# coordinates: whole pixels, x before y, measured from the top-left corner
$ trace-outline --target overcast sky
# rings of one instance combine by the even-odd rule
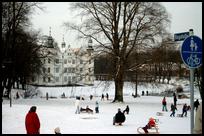
[[[43,35],[49,35],[49,27],[51,27],[51,34],[56,41],[57,41],[59,45],[61,45],[64,34],[64,39],[66,43],[66,45],[70,44],[72,48],[80,47],[82,43],[86,43],[88,41],[80,41],[76,39],[76,33],[70,31],[68,32],[65,31],[64,27],[62,27],[63,22],[70,21],[76,22],[76,17],[75,17],[73,12],[71,12],[69,8],[71,3],[69,2],[45,2],[41,5],[45,7],[45,11],[36,10],[36,11],[32,16],[31,22],[32,22],[34,29],[39,30],[41,30]],[[173,34],[175,33],[186,32],[190,30],[188,29],[192,29],[194,30],[194,34],[198,36],[202,39],[202,2],[162,2],[162,4],[166,7],[167,11],[171,16],[171,26],[169,31]]]

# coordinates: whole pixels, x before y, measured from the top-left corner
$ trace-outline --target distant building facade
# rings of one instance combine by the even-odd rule
[[[47,42],[45,42],[45,48],[43,52],[44,53],[48,54],[46,58],[42,58],[43,66],[42,73],[38,75],[34,76],[30,82],[30,84],[42,86],[59,86],[80,85],[93,85],[94,79],[94,66],[93,53],[94,51],[92,47],[92,42],[91,38],[89,38],[88,43],[82,47],[80,48],[71,48],[68,44],[67,48],[63,37],[63,41],[61,45],[62,51],[60,50],[58,46],[54,46],[53,43],[53,39],[51,36],[51,31],[48,37]]]

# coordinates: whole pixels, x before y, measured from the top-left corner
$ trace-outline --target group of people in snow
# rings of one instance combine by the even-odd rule
[[[38,116],[36,112],[37,107],[36,106],[32,106],[27,114],[25,118],[25,126],[27,134],[40,134],[40,121]],[[196,110],[195,124],[193,133],[201,134],[202,132],[202,103],[203,102],[199,103],[198,99],[194,102],[194,106]],[[125,109],[126,110],[121,111],[120,107],[119,109],[118,107],[118,111],[113,118],[113,125],[117,125],[115,124],[122,125],[125,121],[126,119],[125,114],[129,114],[130,109],[128,105],[127,105]],[[145,133],[149,133],[148,130],[149,129],[155,126],[156,123],[154,118],[150,118],[147,124],[143,127],[142,127]],[[76,114],[80,114],[80,97],[76,97],[76,103],[75,101],[76,110],[75,112]],[[176,101],[178,100],[174,98],[175,102],[171,104],[171,110],[172,112],[170,116],[175,116],[175,110],[177,110],[176,105]],[[191,108],[185,104],[183,105],[182,116],[187,116],[187,111]],[[162,110],[164,111],[168,111],[166,106],[167,104],[165,96],[162,101],[162,106],[163,104]],[[98,113],[99,113],[99,105],[98,101],[96,101],[95,112]],[[54,133],[57,134],[61,134],[59,126],[54,129]],[[89,107],[84,110],[88,111],[86,110],[88,109],[93,112],[93,109],[92,111]]]
[[[175,93],[173,93],[173,102],[175,103],[171,103],[171,107],[170,111],[171,111],[170,117],[173,117],[171,116],[175,117],[175,112],[177,109],[177,104],[176,106],[177,98]],[[186,118],[187,116],[187,111],[191,110],[191,106],[186,104],[186,103],[183,105],[181,117],[185,116]],[[168,111],[167,108],[167,104],[166,97],[163,97],[162,102],[162,111]],[[197,111],[199,104],[198,98],[194,103],[194,107],[196,110]]]

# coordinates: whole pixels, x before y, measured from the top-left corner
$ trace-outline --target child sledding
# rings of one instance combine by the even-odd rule
[[[148,122],[146,126],[144,127],[139,127],[137,128],[137,132],[140,134],[159,134],[159,130],[157,122],[157,120],[151,117]]]
[[[93,110],[91,109],[87,106],[86,108],[81,108],[83,107],[80,108],[80,112],[85,113],[92,113],[93,115]]]

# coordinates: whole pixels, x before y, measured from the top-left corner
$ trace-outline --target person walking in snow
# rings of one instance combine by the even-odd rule
[[[37,107],[36,106],[32,106],[26,116],[25,121],[25,125],[27,134],[40,134],[40,121],[36,112]]]
[[[96,103],[95,108],[95,112],[98,113],[99,113],[99,104],[97,100],[96,102],[95,105]]]
[[[162,111],[165,111],[163,110],[168,111],[167,108],[167,104],[166,99],[167,98],[163,97],[162,104],[163,108],[162,106]]]
[[[80,97],[76,97],[75,105],[76,109],[75,114],[80,114],[80,105],[79,107],[80,103]]]
[[[172,117],[172,114],[174,118],[175,116],[175,110],[177,110],[176,106],[172,103],[171,105],[171,109],[172,113],[171,112],[170,117]]]
[[[125,115],[125,111],[128,115],[129,113],[129,106],[127,105],[125,110],[123,112]]]
[[[186,102],[183,106],[182,110],[182,114],[181,117],[183,117],[184,113],[186,118],[187,116],[187,112],[188,108]]]

